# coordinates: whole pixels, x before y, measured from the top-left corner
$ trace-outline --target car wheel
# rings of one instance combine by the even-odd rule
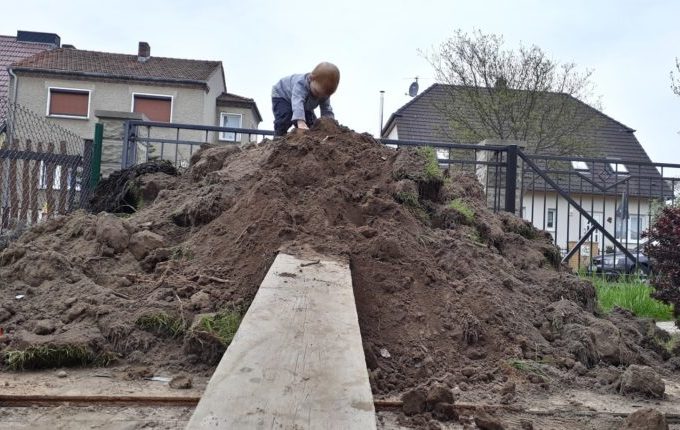
[[[646,264],[641,264],[632,268],[630,272],[631,275],[638,277],[642,279],[647,279],[650,273],[649,268]]]

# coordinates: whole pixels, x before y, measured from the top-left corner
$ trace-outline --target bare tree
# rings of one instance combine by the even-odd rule
[[[446,85],[446,98],[437,107],[450,122],[442,131],[446,137],[465,142],[478,142],[486,138],[522,140],[527,142],[530,152],[548,152],[573,155],[593,155],[592,142],[598,124],[603,118],[598,112],[589,106],[589,102],[599,108],[599,102],[591,101],[593,90],[590,71],[578,72],[575,63],[559,63],[549,58],[545,52],[536,46],[520,46],[517,51],[504,49],[502,36],[475,31],[470,35],[458,29],[454,35],[433,52],[424,54],[435,70],[438,81]]]
[[[680,96],[680,60],[676,57],[675,61],[675,65],[676,73],[679,75],[674,75],[673,71],[670,72],[671,84],[671,88],[674,93],[679,96]]]

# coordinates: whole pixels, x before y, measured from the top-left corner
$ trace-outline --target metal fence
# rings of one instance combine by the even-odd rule
[[[251,129],[196,125],[188,124],[141,121],[126,121],[124,128],[123,149],[121,167],[126,168],[136,164],[153,160],[166,160],[171,162],[180,170],[187,168],[192,155],[202,145],[207,143],[220,144],[245,144],[251,142],[256,142],[266,136],[274,136],[274,131]]]
[[[0,98],[0,234],[5,238],[23,230],[28,225],[58,214],[63,214],[87,205],[89,190],[89,167],[91,156],[91,142],[86,142],[79,136],[49,121],[43,116],[35,113],[22,106],[8,102],[7,98]]]
[[[512,212],[530,222],[537,228],[548,233],[562,253],[563,261],[577,270],[594,270],[609,274],[648,272],[650,268],[643,251],[645,240],[643,233],[654,221],[656,215],[662,207],[680,203],[680,164],[642,162],[638,160],[631,160],[585,157],[570,157],[528,154],[516,145],[460,145],[441,142],[427,142],[392,140],[381,141],[392,146],[430,146],[436,149],[440,167],[463,170],[477,176],[486,194],[488,207],[495,211],[502,210]],[[593,260],[601,266],[593,266]]]
[[[394,147],[410,147],[429,146],[436,150],[441,168],[462,170],[476,176],[484,189],[488,207],[495,211],[509,211],[532,223],[535,227],[548,233],[562,253],[563,261],[577,270],[590,269],[593,259],[599,256],[613,255],[613,271],[638,270],[645,257],[642,252],[644,241],[642,234],[652,223],[656,214],[663,206],[677,203],[680,195],[680,164],[642,162],[633,160],[570,157],[527,154],[516,144],[482,142],[476,146],[446,142],[413,141],[381,139],[381,143]],[[195,150],[204,143],[245,143],[274,135],[274,131],[138,121],[128,121],[125,125],[122,166],[127,167],[137,163],[157,159],[169,160],[179,168],[188,167],[188,161]]]

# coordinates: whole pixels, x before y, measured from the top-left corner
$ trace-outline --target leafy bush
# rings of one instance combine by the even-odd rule
[[[674,315],[676,320],[680,314],[680,207],[669,207],[663,209],[652,226],[643,236],[649,238],[644,250],[652,261],[653,272],[650,281],[655,290],[653,297],[663,302],[674,306]]]

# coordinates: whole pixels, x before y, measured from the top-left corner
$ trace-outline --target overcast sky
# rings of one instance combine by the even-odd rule
[[[348,0],[300,2],[244,0],[202,1],[119,1],[24,1],[1,2],[0,35],[16,35],[17,29],[58,33],[63,43],[72,44],[81,49],[119,53],[136,54],[138,41],[149,42],[152,56],[213,60],[221,60],[224,66],[228,91],[255,99],[264,118],[260,128],[272,129],[270,93],[272,85],[283,75],[310,71],[319,61],[334,61],[341,70],[340,88],[331,100],[338,120],[357,131],[377,134],[379,126],[379,90],[385,90],[385,122],[391,113],[410,99],[405,94],[414,76],[420,76],[421,91],[434,82],[432,69],[417,51],[432,49],[451,36],[457,27],[469,32],[476,28],[486,33],[503,34],[507,47],[535,44],[559,62],[575,62],[581,69],[592,68],[596,95],[601,96],[603,112],[632,128],[653,161],[680,163],[680,98],[671,92],[669,75],[680,52],[680,1],[515,0],[511,1],[457,1]]]

